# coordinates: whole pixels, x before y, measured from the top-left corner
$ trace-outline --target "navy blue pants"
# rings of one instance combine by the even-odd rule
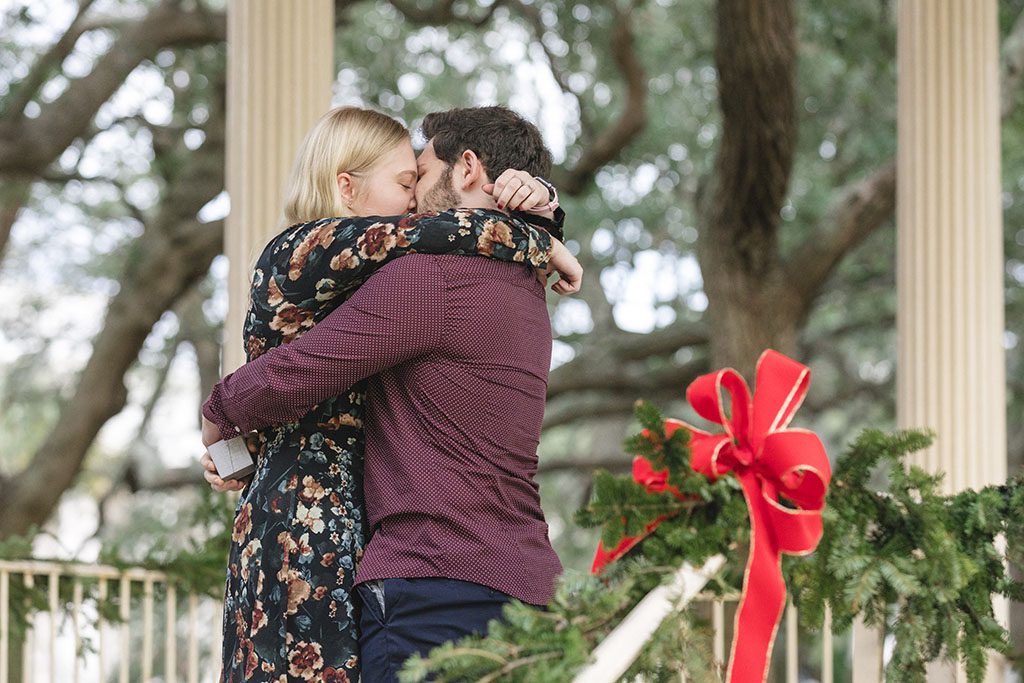
[[[397,675],[406,659],[416,652],[426,656],[435,646],[475,633],[485,634],[489,620],[500,618],[503,605],[511,599],[508,595],[480,584],[443,578],[387,579],[358,585],[355,590],[361,604],[360,628],[361,683],[397,683]]]

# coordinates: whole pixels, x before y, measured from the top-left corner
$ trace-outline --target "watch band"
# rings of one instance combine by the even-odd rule
[[[536,207],[535,210],[548,210],[553,211],[559,207],[558,195],[556,187],[552,183],[540,176],[535,176],[534,178],[549,190],[549,204],[545,207]]]

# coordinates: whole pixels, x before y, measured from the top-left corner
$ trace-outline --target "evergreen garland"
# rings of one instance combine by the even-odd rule
[[[895,650],[886,670],[888,680],[909,683],[925,682],[925,664],[938,658],[962,662],[971,683],[982,681],[989,651],[1008,652],[1008,634],[993,617],[992,598],[998,595],[1021,601],[1024,587],[1009,576],[1000,549],[999,536],[1006,537],[1009,563],[1019,566],[1024,530],[1024,487],[1021,480],[947,496],[938,491],[943,477],[906,464],[906,455],[931,445],[932,436],[921,432],[884,433],[870,429],[861,434],[836,467],[824,515],[825,533],[815,555],[787,562],[788,585],[806,626],[820,629],[825,602],[831,607],[835,631],[845,630],[857,616],[895,636]],[[880,486],[870,486],[872,475],[884,479]]]
[[[931,445],[931,434],[909,431],[890,434],[871,429],[861,434],[835,468],[824,514],[824,536],[816,552],[808,557],[784,557],[787,584],[805,628],[821,629],[825,603],[831,607],[835,632],[846,630],[857,616],[895,636],[896,647],[885,674],[892,683],[923,683],[926,663],[941,658],[963,662],[971,683],[982,681],[989,651],[1007,652],[1007,632],[993,619],[992,598],[1001,594],[1015,600],[1024,599],[1024,586],[1009,578],[1000,549],[1000,535],[1006,539],[1009,563],[1020,566],[1024,544],[1024,486],[1020,480],[945,497],[939,490],[942,478],[907,464],[907,455]],[[433,675],[437,681],[568,681],[588,660],[593,649],[651,588],[666,580],[685,560],[699,566],[709,556],[724,552],[729,558],[728,570],[707,587],[713,592],[737,592],[741,586],[749,527],[746,506],[737,480],[729,475],[713,483],[691,469],[685,429],[666,437],[663,417],[654,407],[639,402],[636,416],[646,431],[627,440],[626,451],[647,457],[655,471],[669,469],[668,484],[683,494],[649,493],[631,477],[595,472],[592,502],[576,514],[578,524],[601,527],[604,547],[614,547],[624,535],[636,536],[657,516],[671,516],[656,531],[598,577],[569,573],[560,579],[555,599],[545,612],[513,601],[505,610],[506,623],[493,622],[488,636],[466,638],[407,661],[400,681],[416,683]],[[668,618],[623,680],[676,681],[681,670],[697,681],[717,680],[719,673],[707,654],[710,635],[689,610]]]
[[[426,658],[412,656],[399,676],[400,683],[416,683],[427,680],[454,682],[476,681],[480,683],[495,681],[526,683],[567,683],[587,661],[593,649],[635,605],[650,590],[660,583],[666,572],[675,568],[654,566],[640,558],[617,563],[601,578],[574,572],[568,573],[560,579],[555,597],[545,610],[514,601],[505,607],[503,622],[493,622],[487,637],[471,637],[436,648]],[[705,681],[716,680],[715,666],[704,644],[709,635],[681,615],[679,620],[670,620],[657,631],[640,658],[627,675],[628,680],[640,674],[651,683],[676,683],[684,666],[694,680]]]

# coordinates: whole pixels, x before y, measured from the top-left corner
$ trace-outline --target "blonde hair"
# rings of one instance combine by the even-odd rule
[[[343,172],[358,174],[368,171],[386,153],[409,138],[409,132],[403,125],[386,114],[356,107],[336,107],[324,114],[304,138],[289,176],[284,205],[285,226],[327,217],[351,215],[351,209],[344,204],[337,182],[337,175]]]

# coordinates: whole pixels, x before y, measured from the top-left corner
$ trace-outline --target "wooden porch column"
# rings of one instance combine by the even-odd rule
[[[996,0],[901,0],[899,13],[898,56],[897,328],[898,332],[897,415],[899,427],[927,427],[937,432],[936,444],[916,459],[928,470],[945,472],[948,493],[1006,481],[1006,423],[1003,274],[1004,270],[1000,167],[999,43]],[[963,672],[949,666],[930,669],[928,681],[966,681]],[[990,662],[988,681],[1003,680],[1003,663]],[[996,615],[1005,623],[1007,609],[1002,605]]]
[[[242,323],[248,300],[252,266],[264,243],[279,230],[285,184],[300,141],[318,117],[329,108],[333,78],[334,4],[331,0],[302,0],[294,2],[275,0],[228,0],[228,85],[226,154],[227,158],[226,181],[232,207],[226,222],[225,251],[229,259],[229,306],[225,328],[222,371],[228,373],[244,362]]]

